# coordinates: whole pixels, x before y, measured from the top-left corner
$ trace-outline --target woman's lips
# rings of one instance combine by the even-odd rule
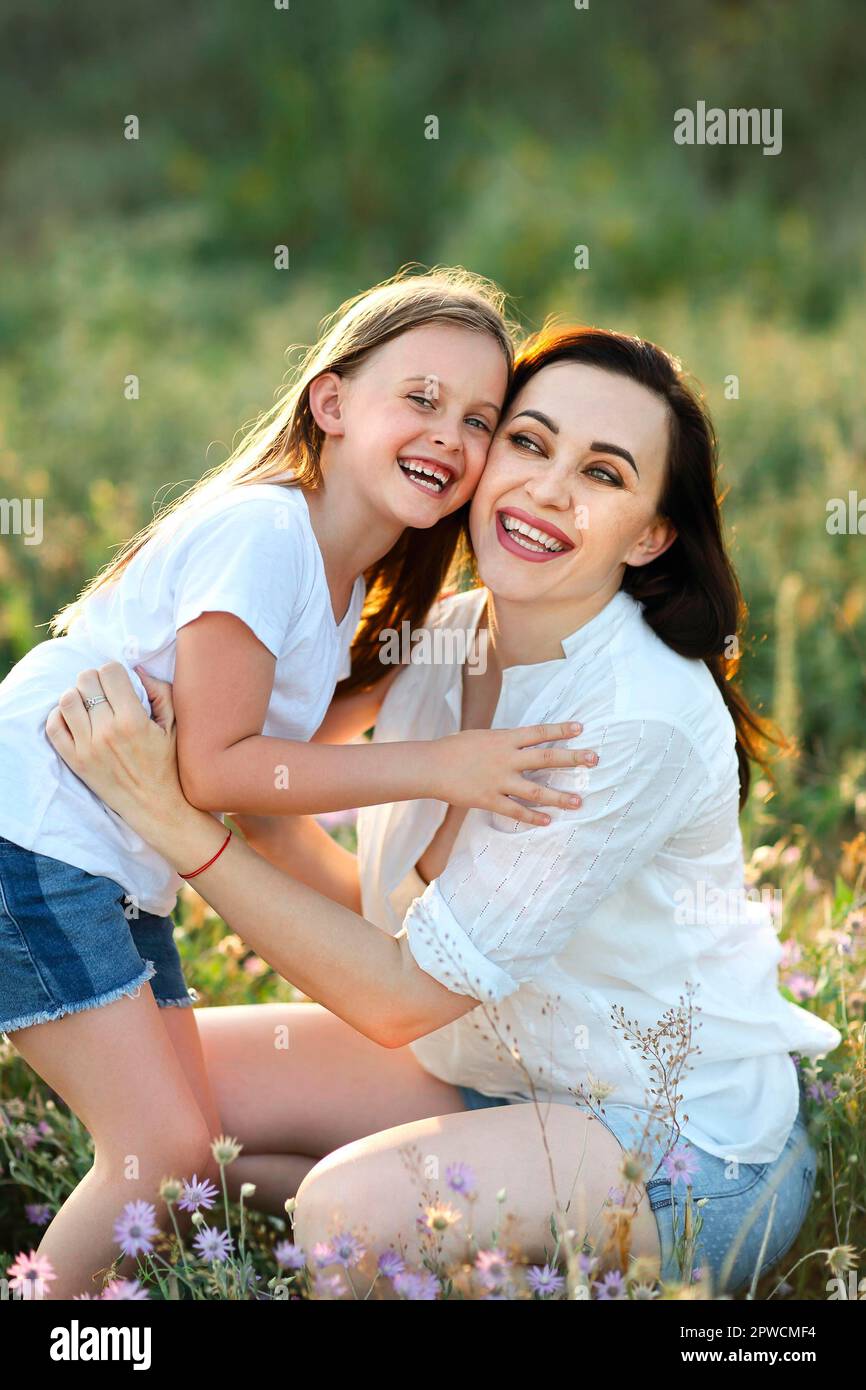
[[[524,513],[519,509],[508,509],[496,513],[496,536],[503,548],[527,561],[545,563],[567,554],[575,548],[557,528],[538,526]],[[506,529],[503,523],[503,515],[513,516],[529,525],[535,525],[535,529],[542,530],[563,545],[563,549],[555,551],[530,549],[529,545],[540,544],[529,537],[522,538],[529,543],[525,545]]]

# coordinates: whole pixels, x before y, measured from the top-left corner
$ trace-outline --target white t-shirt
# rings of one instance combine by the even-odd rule
[[[351,646],[366,593],[363,576],[357,577],[346,613],[338,624],[334,616],[323,563],[302,488],[271,483],[236,485],[172,520],[164,534],[150,540],[116,580],[90,597],[68,635],[40,643],[23,658],[0,685],[0,835],[24,847],[118,882],[142,909],[161,915],[171,912],[181,880],[172,867],[99,800],[62,762],[44,734],[46,716],[81,670],[115,660],[127,666],[141,702],[149,712],[148,696],[132,668],[138,665],[157,678],[173,681],[177,630],[207,611],[229,612],[241,619],[276,658],[275,678],[262,733],[295,741],[308,741],[322,722],[338,680],[349,674]]]
[[[779,1156],[798,1109],[798,1085],[789,1052],[823,1056],[842,1041],[837,1028],[782,997],[777,981],[781,947],[768,907],[746,893],[738,807],[738,775],[733,721],[705,663],[679,656],[644,622],[641,604],[620,590],[595,617],[562,641],[563,658],[505,668],[493,728],[578,719],[585,730],[567,745],[598,751],[598,766],[532,773],[532,779],[583,795],[577,811],[548,808],[551,824],[537,828],[474,809],[466,814],[445,869],[406,909],[405,880],[444,818],[447,805],[432,799],[363,808],[359,818],[359,864],[364,915],[395,935],[402,932],[419,967],[449,988],[487,1003],[410,1044],[425,1069],[444,1080],[503,1097],[529,1096],[528,1071],[540,1095],[574,1105],[576,1088],[602,1081],[612,1088],[604,1107],[626,1104],[644,1109],[658,1077],[617,1018],[620,1011],[646,1035],[693,990],[696,1045],[675,1087],[683,1098],[676,1113],[684,1136],[708,1153],[745,1162],[769,1162]],[[387,693],[375,729],[376,741],[436,739],[460,728],[464,668],[458,662],[406,666]],[[483,588],[442,601],[433,611],[429,626],[459,630],[471,642],[488,594]],[[508,1054],[512,1044],[520,1050],[521,1065]]]

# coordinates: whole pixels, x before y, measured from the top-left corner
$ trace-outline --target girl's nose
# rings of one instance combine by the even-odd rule
[[[446,416],[442,416],[436,421],[433,433],[433,442],[445,449],[455,451],[460,449],[462,441],[460,423],[456,418],[452,420]]]

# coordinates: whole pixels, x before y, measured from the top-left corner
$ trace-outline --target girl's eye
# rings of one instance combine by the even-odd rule
[[[428,405],[432,406],[434,403],[432,398],[423,395],[411,394],[410,393],[409,398],[421,405],[427,406]]]
[[[524,434],[516,431],[508,436],[510,441],[518,447],[527,449],[543,456],[543,451],[536,441]]]
[[[617,486],[622,486],[622,480],[614,470],[610,470],[600,465],[590,465],[586,471],[589,474],[598,474],[604,481]]]
[[[479,427],[485,432],[492,433],[491,428],[487,421],[480,417],[467,417],[467,422],[472,425]]]

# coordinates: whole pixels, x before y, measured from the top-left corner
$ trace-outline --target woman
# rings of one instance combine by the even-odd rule
[[[821,1056],[841,1041],[835,1028],[781,999],[775,978],[780,949],[768,917],[745,902],[738,814],[762,730],[727,678],[741,603],[724,548],[714,486],[714,441],[708,419],[667,353],[636,339],[579,328],[545,335],[527,348],[471,508],[470,529],[483,589],[441,603],[434,622],[467,637],[487,632],[485,670],[411,666],[394,680],[378,720],[376,738],[427,738],[473,727],[580,718],[598,764],[553,776],[562,790],[582,784],[583,808],[537,828],[428,801],[369,811],[362,820],[360,864],[306,827],[295,841],[269,821],[246,824],[255,845],[329,895],[331,901],[288,879],[237,840],[196,878],[198,890],[255,950],[322,1005],[200,1010],[203,1043],[224,1126],[246,1145],[236,1178],[254,1179],[274,1205],[297,1185],[296,1239],[307,1249],[341,1226],[363,1223],[378,1243],[413,1243],[418,1194],[400,1153],[413,1145],[443,1174],[448,1163],[466,1162],[483,1176],[473,1223],[479,1233],[497,1227],[500,1188],[517,1218],[512,1234],[530,1260],[549,1248],[551,1211],[580,1235],[593,1225],[611,1186],[622,1181],[639,1198],[631,1226],[631,1253],[659,1261],[663,1278],[676,1277],[683,1202],[662,1157],[683,1153],[695,1200],[707,1196],[697,1258],[720,1288],[736,1289],[785,1253],[805,1217],[817,1170],[790,1052]],[[176,778],[168,694],[153,686],[164,727],[147,722],[121,667],[83,675],[48,723],[52,743],[81,777],[184,873],[213,859],[221,837],[212,820],[186,806]],[[638,1150],[641,1166],[621,1171],[622,1148]],[[289,1046],[275,1047],[273,1029],[288,1025]],[[529,802],[551,773],[527,782]],[[588,1112],[607,1094],[601,1125]],[[82,700],[105,696],[88,714]]]

